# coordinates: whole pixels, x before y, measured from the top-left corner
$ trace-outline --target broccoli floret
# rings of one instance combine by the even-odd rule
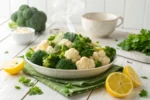
[[[106,53],[106,54],[110,59],[112,62],[113,60],[116,55],[116,50],[113,48],[108,46],[107,45],[104,49]]]
[[[27,5],[21,5],[19,9],[21,11],[25,10],[26,9],[30,7]]]
[[[25,9],[23,12],[23,16],[25,19],[29,19],[33,14],[32,10],[29,8],[30,9]]]
[[[17,11],[15,12],[11,15],[11,20],[14,22],[16,22],[18,17],[17,16],[18,11],[17,13]]]
[[[39,50],[35,52],[32,56],[30,60],[32,62],[38,65],[43,65],[43,58],[49,55],[44,51],[40,50]]]
[[[94,51],[93,49],[87,49],[81,52],[81,56],[84,57],[82,56],[88,57],[92,56]]]
[[[26,54],[27,59],[29,59],[29,61],[34,53],[34,50],[31,48],[30,47]]]
[[[95,62],[95,66],[98,67],[102,66],[102,63],[100,61],[96,60]]]
[[[23,11],[19,11],[18,10],[17,15],[18,18],[23,17]]]
[[[43,59],[43,66],[51,68],[55,68],[55,66],[58,62],[60,60],[58,55],[54,54],[50,54],[49,56]]]
[[[90,45],[91,41],[88,37],[84,37],[81,35],[77,35],[73,43],[73,48],[77,49],[80,53],[80,55],[82,51],[83,52],[85,50],[89,49],[93,49],[93,46]]]
[[[19,17],[16,22],[17,25],[20,26],[25,26],[26,23],[24,18],[23,17]]]
[[[67,39],[72,42],[73,42],[77,35],[71,32],[68,32],[64,33],[64,34],[63,38],[66,39]]]
[[[70,60],[62,59],[56,64],[56,69],[76,69],[76,65]]]
[[[47,17],[45,13],[41,11],[38,11],[36,8],[32,7],[31,8],[27,5],[22,5],[17,12],[16,12],[11,15],[11,20],[15,22],[18,26],[22,26],[34,28],[36,32],[42,32],[45,28],[46,25],[45,24],[47,20]]]

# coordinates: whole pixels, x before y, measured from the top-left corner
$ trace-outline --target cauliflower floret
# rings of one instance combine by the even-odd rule
[[[94,60],[90,59],[86,57],[82,57],[79,61],[76,62],[77,69],[79,70],[86,69],[95,68],[95,65]]]
[[[101,51],[95,52],[93,54],[93,59],[96,60],[102,61],[102,58],[106,56],[106,54],[104,50],[99,50]]]
[[[72,47],[73,43],[67,39],[63,39],[57,44],[60,45],[65,45],[70,48]]]
[[[67,58],[65,59],[73,60],[71,61],[75,62],[81,58],[79,54],[78,50],[77,50],[74,48],[70,48],[69,50],[65,51],[65,55],[63,55]]]
[[[35,49],[34,51],[43,50],[45,50],[46,52],[46,50],[49,45],[48,41],[47,40],[43,40]]]
[[[48,46],[46,50],[46,52],[50,53],[51,54],[55,53],[55,49],[51,46]]]
[[[103,66],[104,65],[111,63],[110,62],[110,58],[108,57],[107,56],[104,50],[101,50],[97,52],[94,52],[92,57],[90,58],[94,58],[92,59],[97,60],[101,62]]]
[[[106,65],[110,63],[110,58],[106,56],[104,57],[103,58],[101,62],[102,62],[102,65]]]

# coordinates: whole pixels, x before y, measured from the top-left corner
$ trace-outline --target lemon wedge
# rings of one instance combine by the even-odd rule
[[[141,85],[142,83],[139,76],[138,75],[131,66],[128,66],[124,67],[123,73],[127,75],[132,81],[134,87],[142,86]]]
[[[133,85],[131,79],[126,75],[122,73],[118,72],[113,72],[115,73],[112,73],[108,76],[106,80],[105,85],[107,92],[111,94],[112,96],[120,98],[127,97],[125,96],[129,95],[133,88]]]
[[[8,73],[13,75],[16,74],[17,74],[23,69],[24,65],[24,59],[20,58],[14,58],[9,60],[8,60],[3,63],[2,66],[4,71]]]

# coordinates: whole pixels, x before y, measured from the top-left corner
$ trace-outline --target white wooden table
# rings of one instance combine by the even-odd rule
[[[140,76],[147,76],[149,79],[141,79],[143,83],[142,87],[134,89],[132,93],[128,97],[121,99],[115,98],[110,95],[106,92],[105,88],[102,88],[91,91],[71,97],[65,97],[48,87],[29,76],[26,75],[25,76],[30,78],[31,80],[36,82],[36,86],[39,86],[42,90],[44,93],[41,95],[30,96],[26,93],[29,91],[29,88],[19,83],[18,80],[21,75],[25,75],[23,73],[18,74],[20,75],[15,75],[13,76],[8,74],[2,70],[1,66],[0,67],[0,100],[25,100],[71,100],[69,99],[74,100],[150,100],[150,94],[149,97],[147,98],[142,98],[138,95],[141,89],[145,89],[150,93],[150,65],[142,63],[128,59],[118,56],[117,59],[116,64],[123,66],[127,65],[131,65],[139,75]],[[24,53],[28,48],[37,44],[42,40],[47,38],[51,33],[49,32],[53,32],[50,30],[58,28],[61,30],[66,30],[66,26],[62,27],[55,25],[51,27],[48,27],[51,25],[48,25],[46,30],[43,35],[35,36],[35,37],[30,45],[17,45],[12,39],[10,33],[10,31],[7,26],[7,22],[0,25],[0,66],[2,63],[2,62],[10,58],[17,57],[15,56],[23,55]],[[22,89],[18,90],[17,90],[13,87],[16,85],[20,85]],[[82,32],[81,27],[79,29],[79,26],[76,26],[77,33],[78,32]],[[120,30],[123,31],[134,31],[132,32],[139,31],[140,30]],[[100,39],[96,39],[99,40],[101,44],[105,44]],[[8,51],[7,55],[3,52]]]

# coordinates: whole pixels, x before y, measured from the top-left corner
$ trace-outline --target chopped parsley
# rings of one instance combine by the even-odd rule
[[[145,76],[141,76],[141,78],[146,79],[147,79],[149,78]]]
[[[143,89],[144,90],[141,90],[140,94],[139,92],[140,97],[147,97],[148,96],[148,92],[147,91]]]
[[[6,51],[3,53],[7,54],[10,52]]]
[[[20,86],[15,86],[16,89],[20,89]]]
[[[30,87],[34,85],[34,82],[31,82],[31,79],[28,79],[23,76],[21,76],[19,80],[19,82],[25,85],[26,86]]]
[[[39,87],[35,86],[31,88],[30,89],[28,93],[30,96],[33,95],[38,95],[36,94],[40,95],[44,93],[42,91]]]

